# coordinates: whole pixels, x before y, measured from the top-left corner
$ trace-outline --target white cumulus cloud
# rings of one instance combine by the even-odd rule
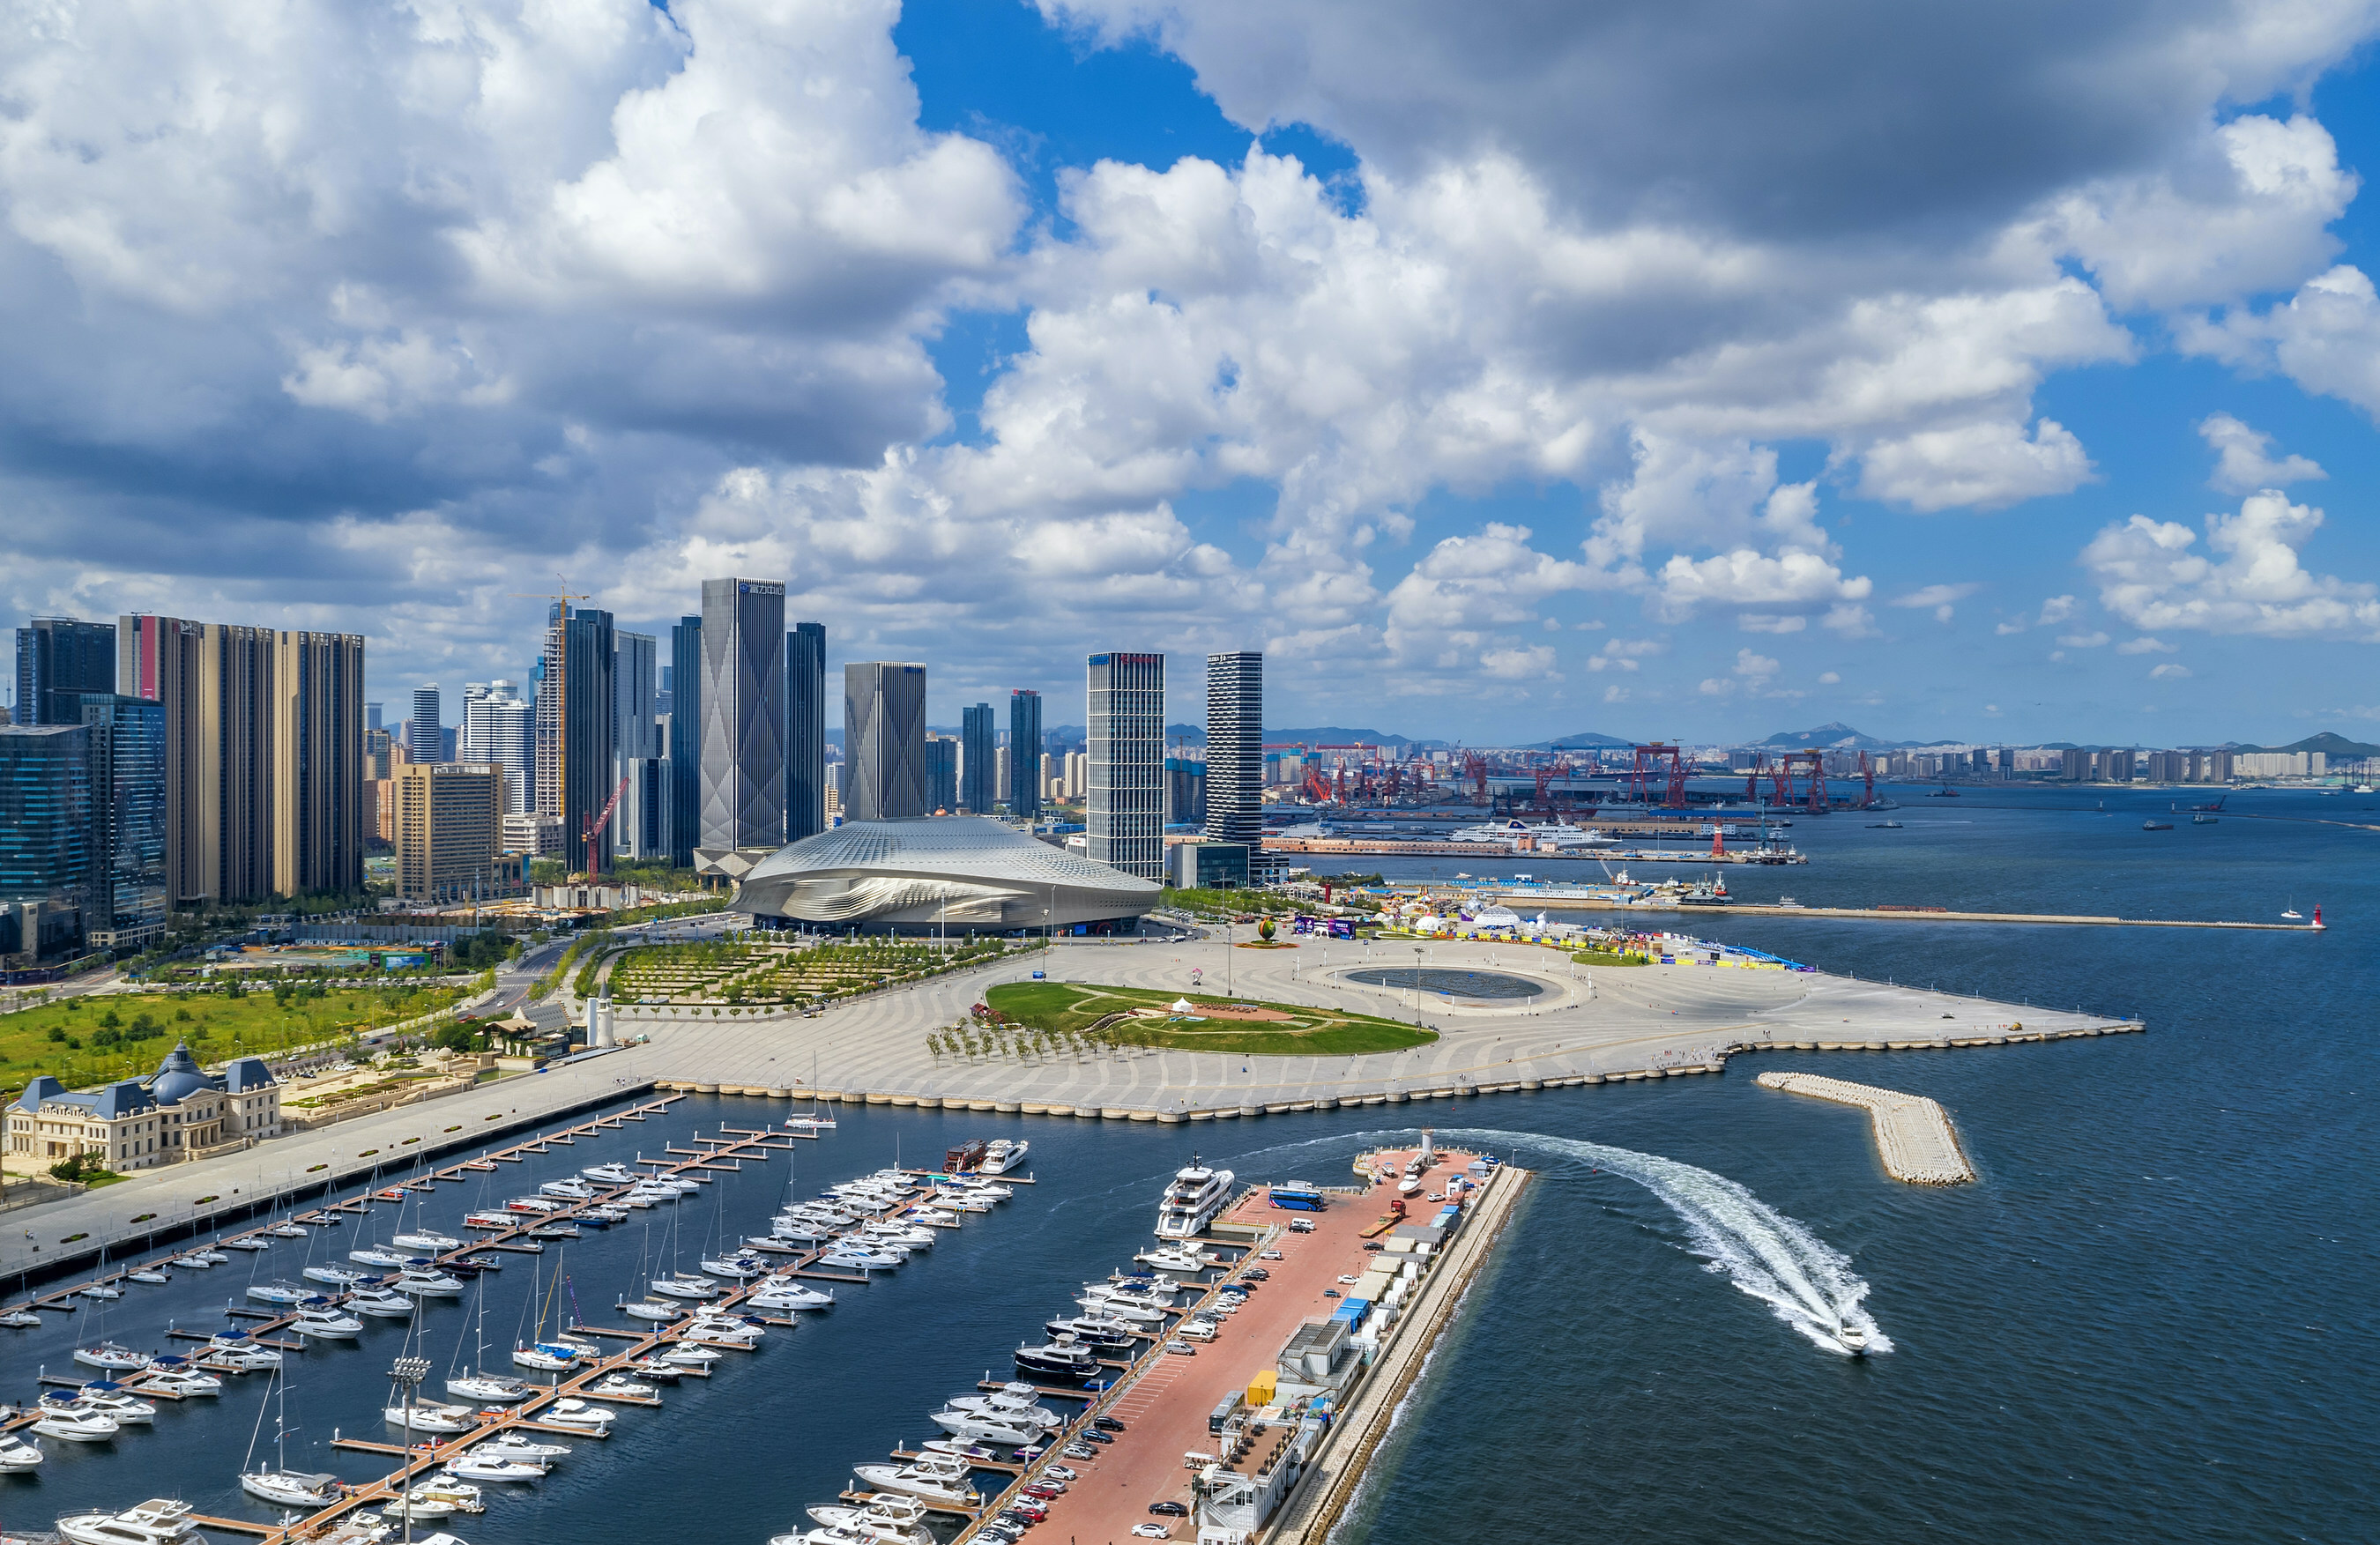
[[[2280,637],[2380,637],[2380,586],[2312,573],[2302,566],[2300,551],[2324,523],[2323,511],[2267,492],[2247,497],[2237,515],[2206,515],[2204,545],[2189,527],[2138,515],[2105,529],[2082,550],[2082,561],[2098,581],[2102,604],[2137,628]]]
[[[2292,482],[2325,479],[2328,474],[2313,460],[2294,454],[2277,458],[2268,454],[2273,436],[2257,432],[2232,415],[2217,412],[2197,425],[2201,437],[2218,453],[2218,464],[2208,484],[2223,492],[2242,494],[2265,489],[2282,489]]]

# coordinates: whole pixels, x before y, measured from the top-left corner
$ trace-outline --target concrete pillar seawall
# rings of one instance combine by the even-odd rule
[[[1977,1178],[1958,1142],[1954,1127],[1941,1104],[1929,1098],[1808,1074],[1772,1071],[1759,1075],[1755,1081],[1763,1087],[1866,1109],[1882,1163],[1890,1177],[1911,1184],[1947,1185],[1972,1183]]]
[[[1488,1260],[1533,1174],[1506,1164],[1489,1180],[1463,1227],[1349,1406],[1339,1414],[1283,1509],[1258,1536],[1265,1545],[1323,1545],[1344,1514],[1380,1444],[1393,1428],[1397,1413],[1454,1317],[1468,1288]]]

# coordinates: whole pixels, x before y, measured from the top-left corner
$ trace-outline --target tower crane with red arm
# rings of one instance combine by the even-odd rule
[[[591,878],[594,873],[592,859],[596,833],[608,824],[630,781],[629,775],[625,774],[600,813],[586,818],[582,834],[582,871]]]

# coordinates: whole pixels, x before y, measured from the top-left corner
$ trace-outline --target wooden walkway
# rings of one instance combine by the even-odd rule
[[[1774,1071],[1760,1073],[1755,1081],[1764,1087],[1868,1110],[1878,1152],[1887,1173],[1897,1180],[1919,1185],[1951,1185],[1972,1183],[1978,1177],[1963,1153],[1947,1112],[1932,1099],[1811,1074]]]

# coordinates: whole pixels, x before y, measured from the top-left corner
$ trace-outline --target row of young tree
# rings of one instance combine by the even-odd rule
[[[1052,1030],[995,1019],[974,1019],[928,1033],[927,1046],[937,1066],[945,1057],[956,1062],[998,1061],[1047,1061],[1058,1055],[1075,1059],[1095,1052],[1111,1052],[1128,1043],[1109,1027]]]

